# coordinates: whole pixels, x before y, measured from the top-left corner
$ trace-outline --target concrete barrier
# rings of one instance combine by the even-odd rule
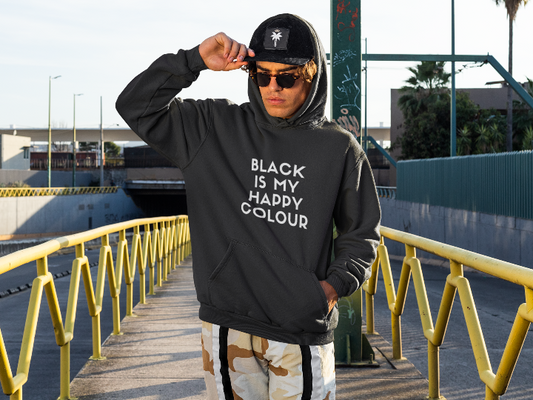
[[[382,224],[388,227],[424,237],[482,254],[491,257],[528,267],[533,269],[533,220],[502,216],[429,205],[384,198],[380,198],[382,210]],[[404,245],[387,240],[386,244],[390,254],[399,255],[405,255]],[[420,251],[419,257],[437,259],[438,257]]]
[[[136,218],[144,217],[142,210],[136,206],[131,198],[120,188],[116,193],[106,194],[96,194],[57,196],[16,197],[0,198],[0,239],[6,240],[21,239],[34,239],[40,236],[54,237],[95,228],[106,225]]]

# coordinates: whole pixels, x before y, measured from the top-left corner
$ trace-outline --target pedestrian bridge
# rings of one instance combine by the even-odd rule
[[[202,375],[202,357],[199,339],[201,328],[197,315],[198,305],[193,288],[191,247],[187,215],[133,220],[54,239],[47,242],[0,258],[0,275],[17,269],[31,262],[36,262],[37,272],[33,281],[16,369],[12,369],[9,359],[16,360],[16,354],[9,354],[0,330],[0,381],[3,392],[13,400],[22,400],[24,386],[32,377],[30,368],[34,346],[39,343],[36,337],[37,325],[45,323],[40,317],[40,306],[45,295],[60,356],[60,399],[126,399],[137,398],[172,399],[178,398],[201,399],[205,397]],[[445,354],[445,332],[457,328],[448,323],[457,294],[469,333],[463,340],[470,341],[476,364],[471,366],[485,387],[485,399],[500,399],[511,384],[512,373],[524,365],[518,362],[533,316],[533,270],[382,226],[378,256],[372,267],[372,277],[362,286],[365,294],[366,336],[376,355],[365,369],[361,362],[357,368],[337,368],[337,399],[423,399],[442,399],[440,384],[440,350]],[[524,290],[524,302],[516,305],[516,317],[504,350],[499,359],[490,359],[484,337],[497,327],[482,328],[469,282],[464,272],[466,267],[515,284]],[[419,371],[403,356],[403,348],[411,343],[402,341],[402,318],[411,281],[421,321],[421,333],[427,341],[427,371]],[[70,374],[71,347],[76,345],[74,331],[81,279],[83,281],[89,314],[92,320],[92,355],[73,381]],[[444,287],[439,308],[430,308],[422,265],[416,251],[426,251],[447,260],[449,273],[442,283]],[[68,249],[73,250],[69,295],[67,305],[59,303],[53,276],[49,269],[49,256]],[[385,290],[390,317],[391,343],[386,342],[375,330],[374,300],[381,285]],[[399,276],[394,277],[385,240],[403,243],[406,249]],[[96,281],[92,275],[85,251],[88,243],[100,240]],[[112,318],[113,334],[102,343],[100,318]],[[106,289],[113,303],[112,315],[100,315]],[[122,317],[119,299],[123,279],[126,285],[126,313]],[[533,397],[533,384],[529,381],[528,386],[520,389],[524,399]],[[139,284],[139,303],[133,304],[133,283],[136,279]],[[456,387],[459,398],[468,398],[469,387]],[[118,242],[112,245],[109,237],[118,233]],[[0,317],[0,328],[10,323]],[[494,371],[492,363],[499,365]]]

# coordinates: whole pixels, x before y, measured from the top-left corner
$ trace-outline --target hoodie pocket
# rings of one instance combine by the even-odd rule
[[[334,328],[331,323],[332,315],[328,315],[327,299],[314,273],[276,256],[258,247],[235,241],[232,241],[224,257],[212,274],[209,280],[209,293],[211,304],[219,309],[251,318],[269,325],[278,326],[287,331],[295,333],[304,332],[311,332],[322,333]]]

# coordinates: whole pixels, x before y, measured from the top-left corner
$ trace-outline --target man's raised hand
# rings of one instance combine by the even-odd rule
[[[248,64],[243,60],[247,56],[255,56],[253,49],[248,49],[246,45],[240,43],[232,39],[222,32],[208,38],[201,43],[199,49],[200,54],[205,63],[208,68],[214,71],[228,71],[236,69]]]

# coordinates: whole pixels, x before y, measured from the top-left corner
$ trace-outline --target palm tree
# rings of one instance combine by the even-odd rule
[[[512,77],[512,71],[513,63],[512,65],[513,51],[513,24],[519,7],[522,3],[526,5],[529,0],[495,0],[496,4],[505,3],[506,8],[509,20],[509,63],[508,72]],[[513,140],[512,135],[512,109],[513,105],[512,96],[512,89],[510,85],[508,85],[507,102],[507,130],[506,145],[507,151],[512,151],[512,144]]]
[[[471,131],[467,124],[462,128],[464,129],[459,129],[457,133],[458,134],[457,141],[457,155],[469,155],[471,151],[472,147]]]
[[[501,152],[505,148],[506,138],[504,133],[500,132],[496,123],[493,123],[490,127],[489,125],[491,152]]]
[[[444,62],[427,61],[423,61],[415,67],[417,68],[409,67],[408,70],[414,75],[405,81],[408,85],[401,87],[399,91],[404,94],[399,98],[398,103],[399,108],[407,115],[424,111],[427,104],[441,96],[443,93],[447,93],[446,86],[450,78],[451,74],[444,72]]]
[[[526,129],[522,144],[522,150],[533,150],[533,126],[531,126]]]
[[[491,147],[491,133],[488,127],[483,124],[476,126],[476,130],[479,135],[476,140],[476,154],[483,154],[488,153]]]

